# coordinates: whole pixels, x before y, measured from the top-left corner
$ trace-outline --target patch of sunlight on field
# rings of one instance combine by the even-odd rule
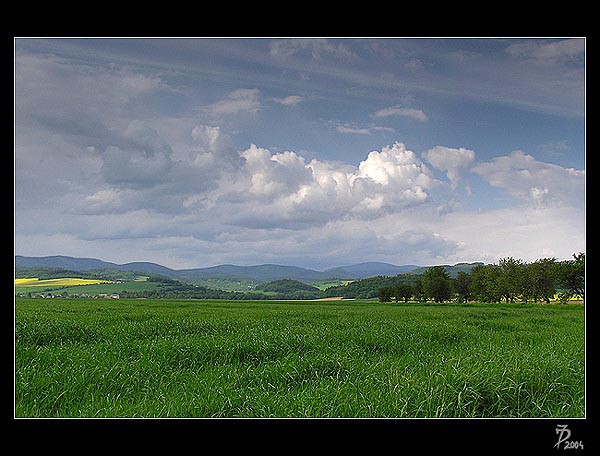
[[[69,278],[64,278],[50,279],[40,280],[36,278],[23,278],[21,279],[15,279],[15,286],[41,287],[54,286],[66,286],[87,285],[105,283],[111,283],[108,281],[93,279]]]
[[[582,297],[576,294],[569,298],[569,301],[581,301],[583,300]],[[557,292],[552,299],[556,301],[560,300],[560,296]]]

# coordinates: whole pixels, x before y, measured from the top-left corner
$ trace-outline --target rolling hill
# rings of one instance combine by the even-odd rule
[[[54,268],[71,270],[76,271],[87,271],[99,269],[113,269],[127,271],[137,271],[155,274],[160,274],[175,278],[172,274],[176,274],[175,270],[154,263],[146,262],[133,262],[120,265],[114,263],[92,258],[80,258],[64,256],[30,257],[15,255],[15,267],[27,269],[40,268]]]
[[[310,282],[320,280],[330,276],[325,277],[322,272],[317,271],[294,266],[287,266],[271,264],[262,264],[264,265],[247,266],[223,265],[207,268],[191,269],[175,271],[177,276],[181,281],[192,281],[198,278],[218,278],[249,279],[261,282],[278,280],[283,279],[292,279],[306,282]]]
[[[92,258],[80,258],[65,256],[30,257],[15,255],[15,269],[52,268],[57,268],[75,271],[89,271],[103,269],[126,271],[133,271],[149,274],[157,274],[191,284],[205,284],[208,279],[235,280],[247,280],[259,283],[288,279],[309,283],[330,279],[361,279],[378,276],[394,276],[405,273],[420,274],[428,268],[411,265],[396,265],[380,262],[366,262],[329,269],[321,271],[294,266],[267,264],[248,266],[240,266],[228,264],[203,268],[175,270],[152,262],[134,262],[119,264]],[[445,266],[453,277],[460,270],[470,271],[473,266],[481,263],[460,263],[454,266]]]
[[[458,263],[454,265],[442,265],[446,271],[452,278],[456,278],[459,272],[470,273],[472,269],[476,266],[485,264],[481,262],[474,262],[472,263]],[[411,274],[419,275],[424,273],[429,267],[420,267],[411,271]]]
[[[376,276],[391,276],[409,272],[419,267],[415,265],[407,265],[399,266],[387,263],[377,262],[366,262],[362,263],[330,269],[323,272],[333,278],[343,277],[344,278],[364,278]]]
[[[96,269],[111,269],[158,274],[186,282],[193,283],[209,278],[220,279],[246,279],[261,282],[266,282],[283,279],[292,279],[308,283],[326,279],[354,279],[368,277],[375,275],[395,275],[416,268],[416,266],[398,266],[386,263],[376,262],[363,263],[320,271],[294,266],[267,264],[248,266],[240,266],[227,264],[212,267],[175,270],[152,262],[134,262],[123,264],[118,264],[92,258],[80,258],[63,256],[30,257],[15,255],[15,268],[58,268],[76,271],[88,271]]]
[[[298,291],[307,292],[313,292],[319,294],[321,290],[317,288],[296,280],[288,279],[281,279],[275,281],[269,282],[261,285],[260,290],[268,292],[285,293],[289,293]]]

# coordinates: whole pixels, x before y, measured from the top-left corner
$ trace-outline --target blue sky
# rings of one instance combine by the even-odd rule
[[[585,247],[585,38],[462,39],[318,38],[174,39],[15,39],[15,253],[25,255],[64,255],[96,257],[115,262],[154,261],[176,268],[201,267],[224,263],[257,264],[266,262],[323,268],[364,261],[386,261],[397,264],[435,264],[465,261],[495,261],[508,255],[530,260],[548,256],[567,258]]]

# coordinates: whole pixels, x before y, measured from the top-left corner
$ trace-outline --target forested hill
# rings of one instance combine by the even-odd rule
[[[286,279],[282,279],[262,284],[257,287],[257,291],[263,293],[268,296],[275,297],[282,299],[317,299],[322,297],[323,293],[320,289],[296,280]]]
[[[427,271],[428,267],[418,267],[407,273],[398,274],[393,276],[377,276],[354,281],[346,285],[333,287],[326,289],[324,293],[326,297],[338,297],[364,299],[377,297],[379,289],[387,287],[395,288],[397,285],[406,284],[413,285],[418,278]],[[485,264],[477,261],[476,263],[459,263],[455,265],[441,265],[451,278],[456,278],[459,272],[469,273],[476,266]]]
[[[320,290],[317,288],[299,281],[290,279],[282,279],[260,285],[260,289],[266,292],[289,293],[300,291],[304,291],[320,293]]]
[[[379,289],[386,287],[395,287],[402,284],[408,284],[412,285],[420,275],[409,274],[400,274],[392,277],[380,276],[363,279],[354,281],[346,285],[327,288],[324,292],[324,297],[338,297],[364,299],[377,297]]]
[[[472,263],[458,263],[454,265],[441,265],[451,278],[456,278],[459,272],[464,272],[469,274],[475,266],[482,266],[485,264],[481,262],[474,262]],[[430,268],[428,267],[419,267],[414,269],[409,272],[415,275],[420,275],[426,272]]]

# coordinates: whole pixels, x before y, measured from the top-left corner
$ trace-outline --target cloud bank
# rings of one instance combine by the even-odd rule
[[[493,261],[505,254],[538,256],[542,254],[569,256],[570,252],[548,249],[548,241],[563,245],[564,237],[573,237],[581,228],[581,199],[585,172],[537,161],[519,150],[486,162],[476,162],[476,152],[465,148],[435,147],[421,154],[424,160],[400,142],[371,151],[356,165],[313,159],[309,160],[294,151],[274,152],[253,144],[243,151],[236,150],[230,137],[216,126],[196,125],[190,130],[191,145],[187,155],[177,157],[156,131],[141,121],[132,121],[121,135],[131,140],[129,149],[112,146],[93,153],[99,161],[93,187],[82,186],[60,198],[74,217],[69,227],[51,221],[38,230],[24,214],[19,218],[20,236],[33,244],[46,231],[66,237],[73,236],[85,243],[130,241],[125,252],[142,243],[145,249],[168,245],[172,255],[186,259],[186,248],[194,248],[198,257],[250,263],[258,251],[263,261],[277,262],[282,256],[299,264],[330,266],[359,259],[409,263],[476,260]],[[454,208],[451,195],[433,197],[434,191],[448,185],[453,189],[468,172],[478,174],[491,185],[516,198],[521,204],[508,209],[472,212]],[[425,161],[445,173],[447,181],[436,179]],[[452,208],[441,214],[438,209],[441,204]],[[543,241],[532,233],[544,232]]]

